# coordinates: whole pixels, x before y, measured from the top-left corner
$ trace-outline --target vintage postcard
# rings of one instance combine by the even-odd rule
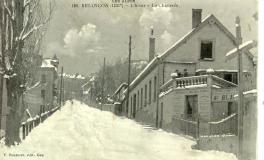
[[[259,5],[257,0],[150,0],[0,0],[0,117],[0,160],[170,160],[252,160],[261,159],[257,151],[261,143],[257,131],[262,129],[258,127],[258,117],[261,110],[257,104],[260,89],[257,83],[259,63],[258,49],[260,45],[258,29],[259,21]]]

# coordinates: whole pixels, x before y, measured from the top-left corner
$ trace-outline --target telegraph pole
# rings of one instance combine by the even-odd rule
[[[238,148],[238,158],[239,160],[243,160],[243,119],[244,109],[243,100],[244,102],[243,93],[244,88],[243,77],[243,64],[241,51],[239,47],[239,46],[242,42],[241,32],[240,19],[239,17],[236,17],[236,46],[238,54],[238,92]]]
[[[60,110],[61,109],[62,103],[62,94],[63,80],[63,66],[61,69],[61,74],[60,87],[60,104],[59,102],[60,106]]]
[[[101,111],[102,109],[102,104],[103,106],[102,102],[103,104],[104,90],[104,85],[105,81],[104,83],[105,79],[105,58],[104,56],[103,70],[102,83],[101,96]]]
[[[130,34],[129,39],[129,48],[128,63],[128,78],[127,85],[128,83],[127,90],[127,96],[126,111],[127,116],[128,114],[129,100],[129,92],[130,92],[129,88],[130,84],[130,77],[131,63],[131,39],[132,39]]]

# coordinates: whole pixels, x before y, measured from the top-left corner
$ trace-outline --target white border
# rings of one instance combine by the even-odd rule
[[[264,81],[264,75],[263,71],[264,67],[264,55],[263,57],[264,49],[264,36],[264,29],[263,31],[264,26],[263,21],[264,23],[264,9],[263,11],[264,2],[263,0],[259,0],[259,16],[258,14],[259,20],[258,19],[259,27],[258,25],[259,30],[259,34],[258,55],[258,64],[257,62],[258,68],[258,112],[258,127],[257,146],[257,159],[259,160],[263,160],[264,158],[264,128],[263,124],[264,120],[264,108],[263,104],[264,100],[264,84],[263,79]]]

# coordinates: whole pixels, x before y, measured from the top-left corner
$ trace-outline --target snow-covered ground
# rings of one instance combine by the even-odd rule
[[[55,113],[43,123],[36,127],[20,145],[9,148],[0,145],[0,160],[6,160],[10,159],[17,160],[95,160],[178,160],[236,160],[236,157],[232,154],[215,151],[202,151],[190,149],[195,142],[186,138],[160,130],[147,129],[143,126],[131,120],[113,115],[112,113],[98,110],[87,106],[76,101],[74,101],[74,105],[68,102],[61,110]],[[34,154],[31,157],[26,154]]]

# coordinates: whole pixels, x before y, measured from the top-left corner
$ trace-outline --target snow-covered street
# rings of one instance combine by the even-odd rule
[[[234,160],[236,159],[235,155],[227,153],[215,151],[202,151],[190,149],[195,142],[186,138],[160,130],[147,129],[143,126],[129,119],[118,117],[109,112],[101,111],[87,106],[76,101],[75,100],[73,105],[67,101],[65,106],[59,111],[55,113],[43,123],[36,127],[20,145],[11,148],[7,148],[1,145],[0,150],[0,159],[6,160],[9,159],[20,160],[24,159],[31,160],[115,160],[197,160]],[[28,154],[35,154],[31,157],[26,155]]]

